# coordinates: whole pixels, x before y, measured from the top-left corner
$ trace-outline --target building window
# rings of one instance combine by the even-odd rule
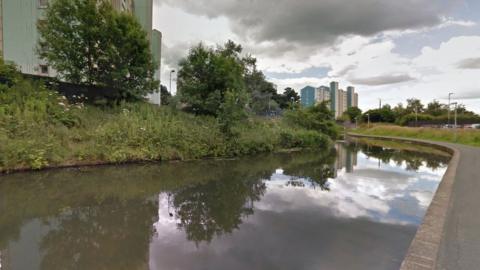
[[[46,8],[48,5],[48,0],[38,0],[39,4],[39,8]]]
[[[42,75],[48,75],[49,73],[49,67],[46,65],[40,65],[40,71]]]

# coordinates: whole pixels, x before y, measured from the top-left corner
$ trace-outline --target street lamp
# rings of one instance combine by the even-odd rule
[[[418,107],[415,107],[415,127],[418,127]]]
[[[448,125],[450,125],[450,116],[451,100],[451,96],[455,94],[453,93],[449,93],[448,96]]]
[[[371,114],[367,113],[367,117],[368,121],[367,127],[370,128],[370,115]]]
[[[170,72],[170,80],[169,91],[171,95],[172,93],[172,87],[171,89],[172,85],[172,74],[176,72],[176,71],[172,69]]]
[[[456,102],[452,103],[451,104],[451,105],[455,105],[454,123],[454,130],[455,132],[454,137],[454,141],[457,141],[457,113],[458,103]]]

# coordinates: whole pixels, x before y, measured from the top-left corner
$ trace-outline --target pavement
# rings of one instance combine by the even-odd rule
[[[437,147],[452,153],[452,159],[422,222],[402,264],[401,270],[425,270],[430,269],[453,270],[471,270],[480,269],[480,148],[455,144],[395,137],[369,136],[354,134],[348,134],[353,137],[363,137],[410,142]]]

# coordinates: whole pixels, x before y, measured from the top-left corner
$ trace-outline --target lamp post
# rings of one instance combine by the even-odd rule
[[[418,127],[418,109],[419,108],[415,107],[415,127]]]
[[[450,122],[450,116],[451,100],[451,96],[455,93],[449,93],[448,96],[448,124],[447,122],[449,128]]]
[[[457,139],[457,113],[458,103],[456,102],[450,104],[455,106],[454,117],[454,140],[456,143]]]
[[[171,95],[172,93],[172,88],[171,90],[172,84],[172,74],[176,72],[175,70],[171,70],[170,73],[170,78],[169,91]]]
[[[370,115],[371,114],[367,113],[367,117],[368,121],[367,124],[368,122],[367,127],[370,128]]]

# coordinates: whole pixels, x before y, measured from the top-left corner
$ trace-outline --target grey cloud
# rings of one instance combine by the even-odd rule
[[[462,60],[458,64],[458,68],[463,69],[480,69],[480,58],[470,58]]]
[[[333,74],[332,75],[332,76],[337,77],[342,77],[344,76],[351,71],[357,68],[357,65],[349,65],[344,68]]]
[[[480,87],[478,90],[474,90],[459,94],[454,95],[455,100],[456,99],[469,100],[475,100],[480,99]],[[447,96],[446,98],[448,98]]]
[[[393,84],[411,81],[415,80],[416,79],[407,74],[400,74],[398,75],[386,75],[373,77],[365,78],[350,78],[349,81],[354,84],[373,86],[375,86]]]
[[[161,0],[161,2],[181,8],[186,11],[194,14],[211,17],[225,16],[230,20],[233,31],[237,34],[255,42],[270,41],[285,41],[305,45],[325,46],[334,43],[338,37],[352,34],[368,36],[387,30],[398,30],[432,26],[440,23],[442,10],[441,0],[385,0],[381,1],[375,0],[360,0],[350,1],[328,0],[299,0],[295,1],[287,0]]]
[[[170,67],[174,68],[178,67],[179,61],[186,56],[190,48],[199,43],[179,43],[172,46],[163,45],[163,58],[164,64],[165,64]]]

